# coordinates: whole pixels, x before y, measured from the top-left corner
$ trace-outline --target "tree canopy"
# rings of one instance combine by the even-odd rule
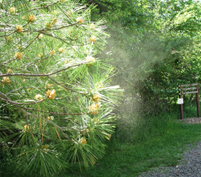
[[[116,1],[103,0],[99,1],[94,0],[90,1],[83,2],[94,3],[97,9],[92,11],[92,17],[95,19],[106,19],[108,23],[108,31],[111,35],[106,48],[105,53],[110,53],[110,57],[114,59],[110,62],[118,69],[118,74],[112,81],[121,85],[125,90],[124,99],[118,110],[120,116],[117,131],[125,130],[117,134],[122,136],[122,141],[127,139],[130,143],[129,132],[136,128],[133,124],[145,114],[157,114],[162,111],[169,111],[176,107],[178,95],[178,84],[188,84],[200,82],[200,33],[199,29],[200,25],[200,1],[188,0],[138,0],[124,1],[120,0]],[[144,116],[146,122],[146,116]]]

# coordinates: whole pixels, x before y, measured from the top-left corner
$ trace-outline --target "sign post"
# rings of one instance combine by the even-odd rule
[[[200,110],[199,95],[199,84],[197,83],[195,84],[191,84],[179,85],[178,87],[179,91],[179,95],[178,104],[180,104],[180,111],[181,119],[185,118],[184,117],[183,110],[183,105],[184,101],[182,95],[190,94],[194,94],[195,92],[196,96],[197,110],[197,117],[200,117]]]

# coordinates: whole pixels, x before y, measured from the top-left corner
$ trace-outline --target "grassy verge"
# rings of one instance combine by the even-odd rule
[[[198,142],[201,138],[201,124],[187,124],[179,123],[174,120],[178,115],[172,114],[167,114],[169,115],[164,115],[148,117],[146,123],[142,125],[141,130],[136,131],[136,135],[132,134],[135,139],[131,139],[130,144],[128,140],[126,141],[122,141],[121,137],[113,138],[112,142],[110,142],[108,151],[105,157],[98,162],[95,167],[92,168],[87,171],[80,172],[78,167],[73,167],[59,175],[61,176],[78,177],[131,177],[140,175],[143,172],[155,167],[160,166],[169,166],[176,165],[181,157],[182,152],[188,148],[187,144],[192,143]]]

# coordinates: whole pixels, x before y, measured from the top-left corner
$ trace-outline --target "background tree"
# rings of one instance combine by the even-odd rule
[[[106,65],[96,56],[103,50],[108,36],[104,31],[105,27],[103,21],[91,22],[90,17],[90,12],[93,7],[87,8],[71,1],[60,0],[27,1],[6,1],[2,0],[0,4],[0,35],[1,41],[0,58],[0,95],[1,115],[0,113],[1,136],[0,143],[3,149],[7,147],[12,150],[12,163],[15,168],[21,175],[26,174],[34,175],[49,176],[66,167],[68,162],[83,164],[87,167],[90,164],[94,165],[97,159],[103,155],[105,147],[105,140],[110,139],[114,129],[114,124],[115,116],[112,112],[117,102],[117,98],[122,91],[116,86],[109,86],[111,77],[114,73],[114,69],[110,65]]]
[[[118,68],[118,74],[113,81],[119,83],[124,87],[125,91],[124,99],[123,103],[119,109],[122,118],[118,124],[119,130],[125,129],[122,134],[123,136],[122,141],[129,137],[137,122],[147,122],[142,120],[143,114],[157,114],[163,111],[170,111],[175,105],[178,97],[177,84],[184,84],[198,82],[200,81],[200,50],[199,46],[200,42],[200,34],[199,30],[200,22],[200,3],[192,0],[173,0],[169,1],[153,0],[112,1],[104,0],[98,1],[94,0],[92,1],[84,1],[90,3],[96,3],[98,10],[93,10],[94,18],[106,18],[109,24],[108,32],[111,34],[111,37],[105,53],[112,53],[111,56],[113,59],[112,63]]]

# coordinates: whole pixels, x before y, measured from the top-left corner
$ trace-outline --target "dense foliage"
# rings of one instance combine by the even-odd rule
[[[112,40],[110,40],[109,49],[113,52],[112,56],[114,60],[113,64],[119,69],[119,74],[117,78],[117,82],[120,81],[127,91],[128,95],[127,96],[138,99],[140,95],[144,105],[148,105],[147,111],[153,109],[153,104],[160,109],[164,107],[163,103],[170,105],[176,102],[177,94],[177,85],[198,82],[200,81],[200,68],[199,64],[200,60],[200,34],[199,30],[200,24],[200,4],[198,1],[186,0],[173,0],[169,1],[153,0],[140,0],[124,1],[120,0],[116,1],[102,0],[100,1],[94,0],[92,1],[83,1],[90,3],[96,3],[98,11],[93,10],[94,18],[106,18],[109,23],[109,31],[112,35]],[[149,103],[152,105],[148,107]]]
[[[0,132],[0,144],[4,154],[11,154],[12,161],[6,162],[8,166],[12,165],[21,175],[33,175],[49,176],[66,167],[69,162],[78,163],[87,167],[95,164],[98,158],[103,157],[105,146],[105,140],[110,140],[114,127],[115,116],[112,112],[122,91],[116,86],[109,86],[111,76],[114,74],[114,69],[109,65],[104,64],[97,56],[103,49],[108,36],[104,31],[105,27],[103,21],[91,22],[90,17],[90,12],[93,7],[87,8],[72,1],[59,0],[27,1],[29,0],[17,1],[15,0],[11,1],[2,0],[0,4],[0,96],[0,123],[1,127]]]
[[[144,129],[144,122],[149,121],[147,117],[151,114],[157,114],[161,112],[171,111],[180,111],[176,104],[178,96],[178,84],[187,84],[200,82],[200,33],[199,29],[200,25],[200,2],[195,0],[129,0],[131,1],[116,0],[112,1],[108,0],[82,0],[82,2],[92,3],[96,4],[97,9],[92,11],[94,19],[101,18],[105,18],[108,22],[108,31],[111,35],[105,54],[110,52],[113,59],[114,60],[110,62],[118,68],[118,75],[113,79],[114,83],[118,83],[124,87],[125,91],[125,95],[124,100],[118,111],[121,117],[119,120],[117,132],[121,135],[121,141],[127,140],[131,141],[132,132],[138,131],[138,129]],[[193,101],[193,94],[184,100],[185,105],[189,101]],[[143,115],[145,118],[143,121]]]

